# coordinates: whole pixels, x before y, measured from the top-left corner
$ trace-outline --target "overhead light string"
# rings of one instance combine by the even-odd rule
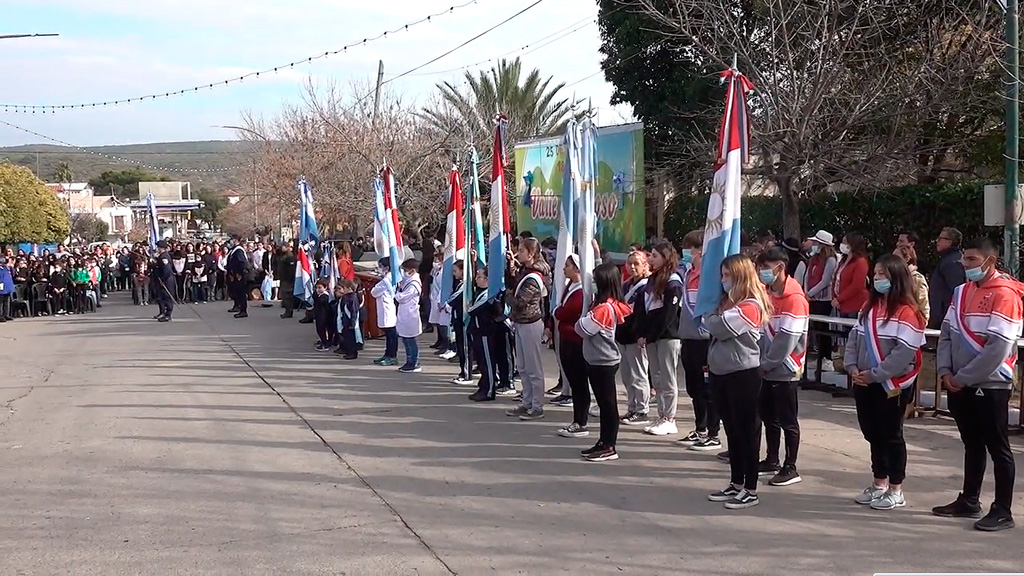
[[[160,172],[181,173],[215,173],[226,172],[249,167],[252,163],[245,163],[219,168],[180,168],[154,165],[100,152],[70,143],[21,127],[0,119],[0,124],[43,139],[53,143],[72,148],[84,153],[114,161]]]
[[[42,114],[71,110],[92,109],[127,104],[131,104],[192,93],[240,82],[248,78],[257,78],[286,69],[292,69],[297,65],[307,64],[346,52],[350,48],[356,48],[378,40],[387,38],[389,34],[405,31],[417,25],[431,22],[434,18],[452,13],[475,3],[479,0],[469,0],[463,3],[451,6],[445,10],[430,14],[395,28],[344,46],[336,50],[324,52],[291,62],[219,81],[176,90],[123,99],[75,104],[46,105],[8,104],[0,104],[0,109],[7,113]]]

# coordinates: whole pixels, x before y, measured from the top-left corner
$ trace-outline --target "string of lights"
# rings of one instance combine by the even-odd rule
[[[138,166],[158,171],[190,173],[224,172],[250,166],[250,164],[240,164],[223,168],[207,169],[186,169],[162,166],[157,166],[117,156],[107,154],[72,144],[16,125],[0,119],[0,124],[57,144],[70,147],[82,152],[131,165]],[[498,23],[462,42],[456,46],[427,61],[386,80],[381,84],[388,84],[413,73],[459,50],[473,42],[510,22],[540,4],[544,0],[535,0],[534,2]],[[374,95],[375,90],[368,92],[357,100],[349,107],[349,111],[354,111],[359,104]]]
[[[0,119],[0,124],[8,127],[43,139],[52,143],[72,148],[80,152],[114,161],[160,172],[185,173],[213,173],[226,172],[250,166],[250,164],[241,164],[218,168],[188,168],[159,166],[97,151],[76,145],[21,127]]]
[[[326,52],[284,64],[219,81],[165,92],[158,92],[140,96],[115,100],[103,101],[75,104],[61,104],[57,105],[43,104],[28,105],[24,104],[0,104],[4,112],[32,114],[41,113],[55,113],[62,110],[76,110],[139,103],[145,101],[188,94],[241,82],[248,78],[257,78],[286,69],[292,69],[297,65],[307,64],[346,52],[350,48],[355,48],[382,39],[420,24],[432,22],[434,18],[448,14],[475,3],[479,0],[468,0],[460,4],[454,5],[445,10],[431,14],[398,27],[344,46],[336,50]]]

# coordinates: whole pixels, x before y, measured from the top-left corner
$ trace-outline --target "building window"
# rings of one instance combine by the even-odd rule
[[[125,221],[126,216],[113,216],[113,228],[110,232],[117,232],[124,231],[127,227]]]

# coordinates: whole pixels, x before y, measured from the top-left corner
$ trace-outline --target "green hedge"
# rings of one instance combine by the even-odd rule
[[[888,252],[894,247],[897,235],[908,228],[919,234],[918,255],[922,271],[930,271],[935,265],[934,241],[942,227],[951,226],[961,231],[967,239],[987,234],[1002,247],[1002,229],[983,226],[983,182],[967,182],[911,186],[867,191],[826,194],[800,200],[800,228],[805,237],[820,229],[834,233],[838,242],[844,233],[858,231],[868,238],[874,254]],[[674,197],[665,216],[665,231],[669,239],[679,239],[690,230],[703,227],[706,219],[707,196],[687,196]],[[774,196],[750,196],[743,199],[741,220],[744,231],[754,233],[769,229],[781,237],[782,223],[781,199]]]

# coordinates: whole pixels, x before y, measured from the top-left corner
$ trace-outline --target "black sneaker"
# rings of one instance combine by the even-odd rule
[[[972,503],[967,500],[961,492],[954,502],[943,506],[939,506],[932,508],[932,512],[935,516],[950,518],[979,518],[981,515],[981,506],[977,503]]]
[[[732,499],[728,501],[726,501],[724,505],[726,509],[734,510],[750,508],[759,504],[759,499],[756,493],[751,493],[744,489]]]
[[[581,450],[581,455],[585,457],[592,453],[600,451],[605,448],[604,444],[599,440],[595,445],[587,449]]]
[[[167,316],[163,316],[158,319],[159,322],[169,322],[171,321],[171,317]]]
[[[608,446],[603,446],[598,450],[591,452],[583,457],[586,461],[593,462],[602,462],[616,460],[618,459],[618,455],[614,447]]]
[[[560,396],[559,390],[560,391],[562,387],[561,385],[557,385],[552,388],[546,391],[546,395]]]
[[[689,447],[693,446],[707,438],[707,433],[701,433],[695,430],[690,432],[687,436],[676,441],[678,444]]]
[[[759,461],[758,470],[758,476],[766,476],[770,475],[773,476],[779,473],[781,469],[777,463],[771,463],[766,460]]]
[[[1015,524],[1011,513],[993,504],[990,509],[989,513],[981,519],[974,523],[974,528],[979,531],[994,532],[1014,528]]]
[[[493,397],[489,397],[486,393],[482,393],[478,391],[478,392],[468,396],[468,399],[474,402],[484,402],[493,401],[496,399]]]
[[[801,477],[794,466],[787,466],[782,467],[780,471],[769,480],[768,484],[772,486],[787,486],[798,483],[802,481]]]
[[[734,499],[742,490],[730,484],[724,489],[708,495],[708,500],[714,502],[726,502]]]
[[[622,424],[627,425],[647,425],[651,423],[648,413],[631,413],[626,415],[621,421]]]
[[[717,454],[716,457],[717,459],[725,462],[729,462],[730,460],[729,452],[730,451],[726,450]]]
[[[690,450],[699,451],[711,451],[720,449],[722,445],[720,440],[716,437],[712,437],[708,436],[701,439],[689,447]]]

